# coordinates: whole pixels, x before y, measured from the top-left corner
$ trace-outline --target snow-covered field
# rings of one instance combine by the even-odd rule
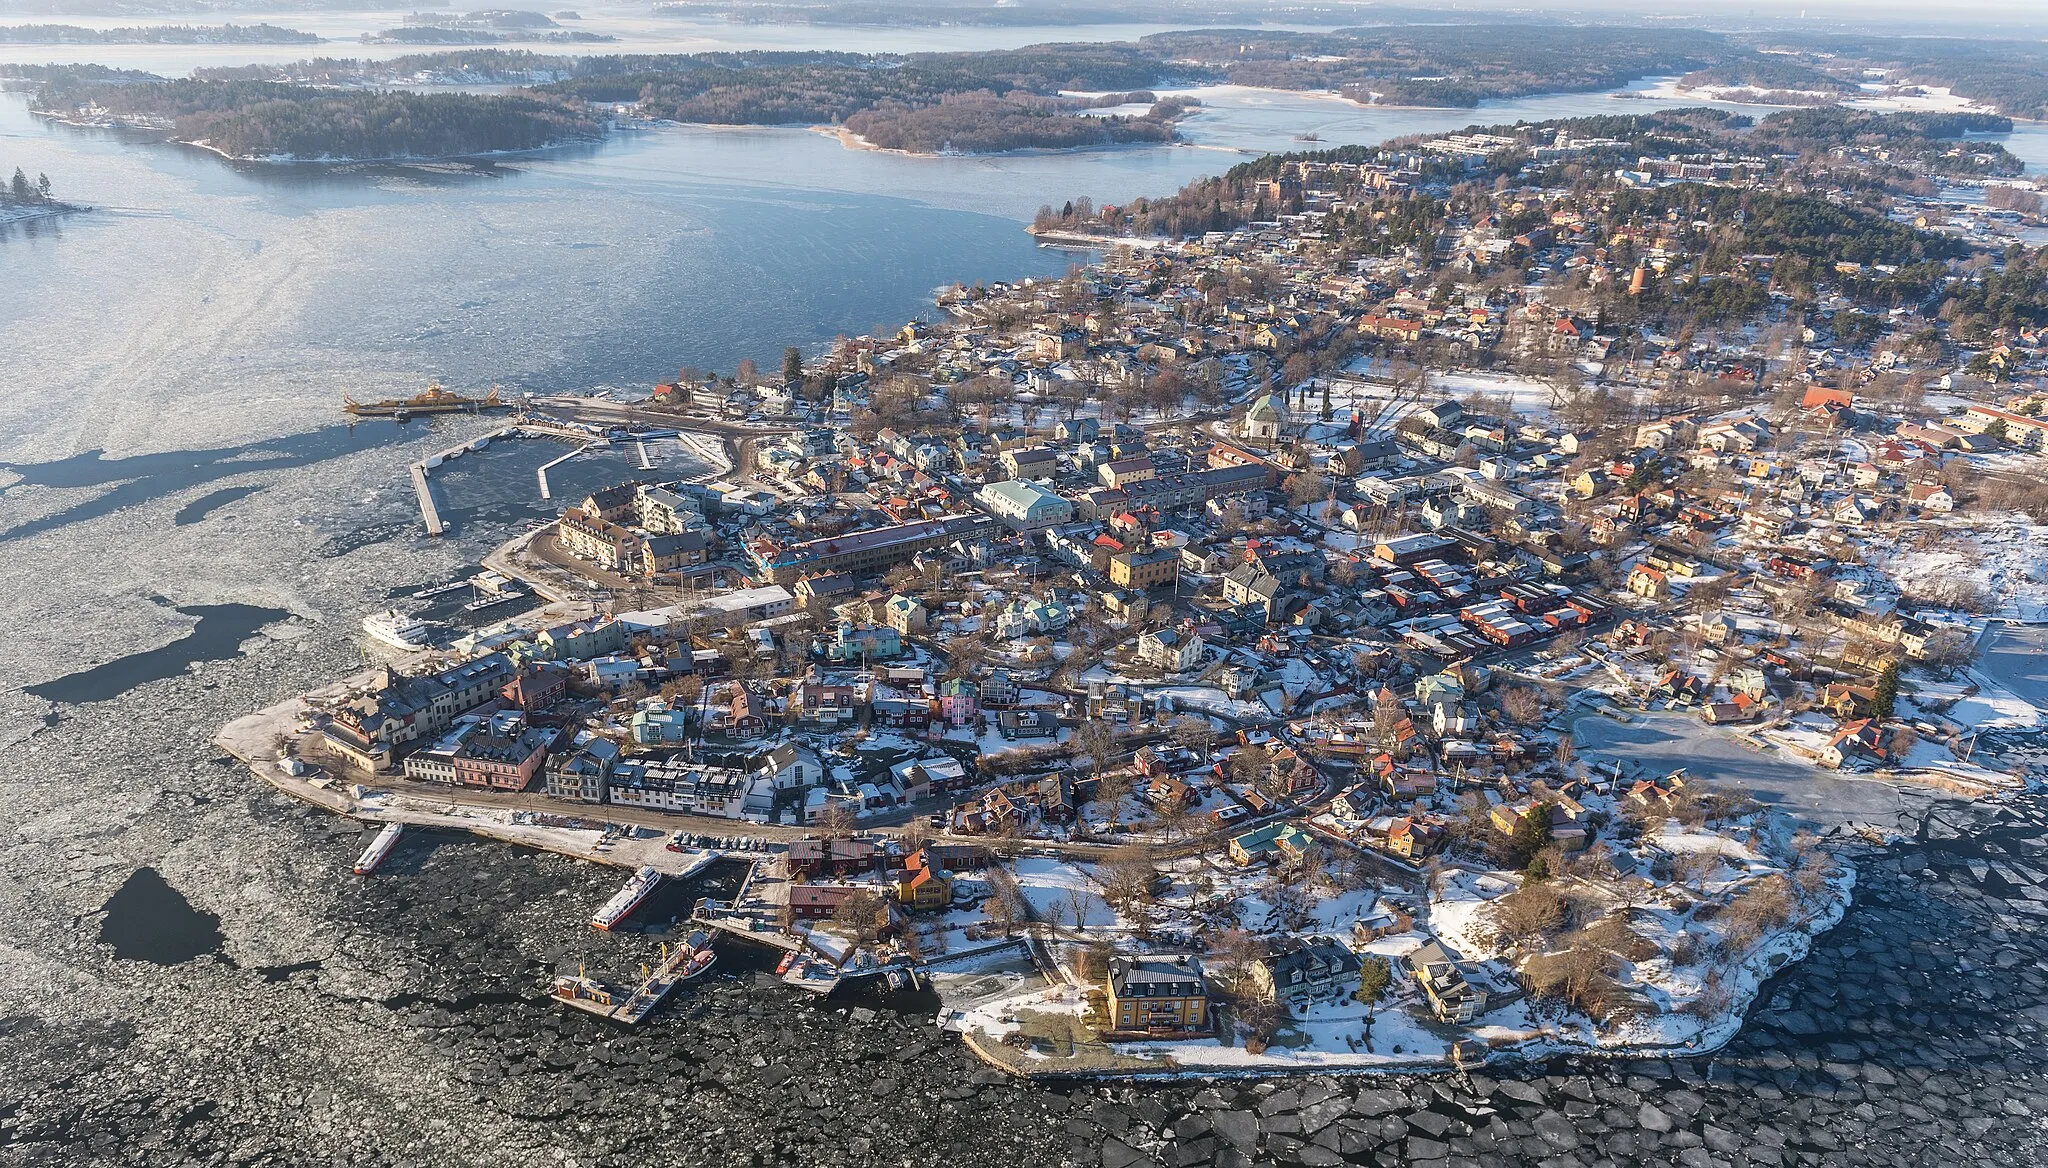
[[[1958,581],[1970,583],[1999,606],[1993,614],[2029,623],[2048,621],[2048,528],[2018,514],[1982,521],[1943,520],[1938,532],[1912,528],[1914,539],[1894,542],[1872,541],[1866,551],[1872,565],[1885,571],[1907,596],[1941,597],[1945,588]]]

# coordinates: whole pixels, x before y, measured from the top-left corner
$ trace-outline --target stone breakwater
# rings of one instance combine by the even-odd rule
[[[1564,1061],[1518,1073],[1135,1084],[1023,1083],[983,1067],[921,1014],[815,1002],[765,981],[740,950],[640,1030],[627,1032],[545,1004],[540,983],[563,962],[627,968],[652,941],[592,934],[582,917],[613,881],[593,866],[455,837],[408,838],[385,877],[326,903],[296,962],[251,969],[228,953],[163,970],[143,966],[155,1003],[137,1020],[12,1013],[0,1021],[0,1164],[559,1165],[600,1168],[676,1165],[1254,1165],[1947,1165],[2039,1163],[2048,1152],[2041,1030],[2048,1017],[2048,945],[2038,928],[2048,905],[2048,800],[2030,796],[2008,809],[1948,807],[1918,841],[1861,855],[1856,905],[1805,961],[1766,986],[1746,1029],[1716,1056],[1677,1061]],[[339,822],[280,805],[309,862],[340,864],[362,839]]]

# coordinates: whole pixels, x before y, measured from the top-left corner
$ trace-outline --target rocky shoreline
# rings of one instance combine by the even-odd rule
[[[865,1000],[814,1002],[770,982],[744,952],[728,951],[717,973],[631,1033],[549,1006],[542,980],[563,963],[631,964],[651,939],[594,935],[581,918],[613,880],[598,867],[449,836],[408,837],[386,878],[335,899],[294,963],[246,969],[223,955],[167,970],[163,992],[187,1001],[175,1021],[152,1025],[11,1015],[0,1026],[11,1097],[0,1108],[0,1164],[573,1164],[581,1166],[958,1163],[1037,1165],[1470,1164],[1816,1164],[2031,1163],[2048,1151],[2040,1030],[2048,1018],[2048,944],[2035,927],[2048,912],[2048,800],[2029,795],[2006,807],[1945,805],[1960,831],[1932,819],[1926,839],[1863,854],[1855,905],[1804,962],[1767,984],[1746,1028],[1716,1056],[1681,1060],[1562,1060],[1522,1073],[1299,1078],[1227,1083],[1028,1083],[994,1072],[933,1026],[928,1001],[897,1012]],[[351,827],[265,794],[302,835],[308,860],[337,865],[361,840]],[[228,993],[258,1006],[252,1018],[219,1008]],[[245,1074],[219,1075],[220,1059],[235,1059]]]

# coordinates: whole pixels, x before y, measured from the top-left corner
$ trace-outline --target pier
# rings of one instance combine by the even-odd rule
[[[662,943],[662,959],[650,970],[643,966],[643,980],[631,989],[611,985],[580,975],[574,978],[557,978],[551,995],[565,1005],[628,1025],[634,1025],[645,1019],[684,978],[684,972],[697,953],[690,945]]]
[[[426,530],[429,535],[438,537],[445,535],[445,528],[432,494],[425,463],[416,463],[411,466],[410,471]]]
[[[428,534],[437,537],[445,534],[445,526],[432,493],[430,482],[431,471],[469,452],[486,448],[492,440],[515,434],[521,429],[518,423],[500,428],[462,444],[445,449],[410,467],[410,473],[419,503],[425,528]]]
[[[549,461],[536,471],[541,500],[552,500],[548,476],[549,470],[577,456],[605,443],[600,440],[589,443]]]

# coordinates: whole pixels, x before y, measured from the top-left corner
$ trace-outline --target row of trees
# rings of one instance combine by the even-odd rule
[[[9,205],[36,205],[53,203],[51,182],[46,174],[38,174],[34,180],[30,180],[24,170],[18,167],[13,172],[12,178],[4,189],[0,189],[0,202]]]

